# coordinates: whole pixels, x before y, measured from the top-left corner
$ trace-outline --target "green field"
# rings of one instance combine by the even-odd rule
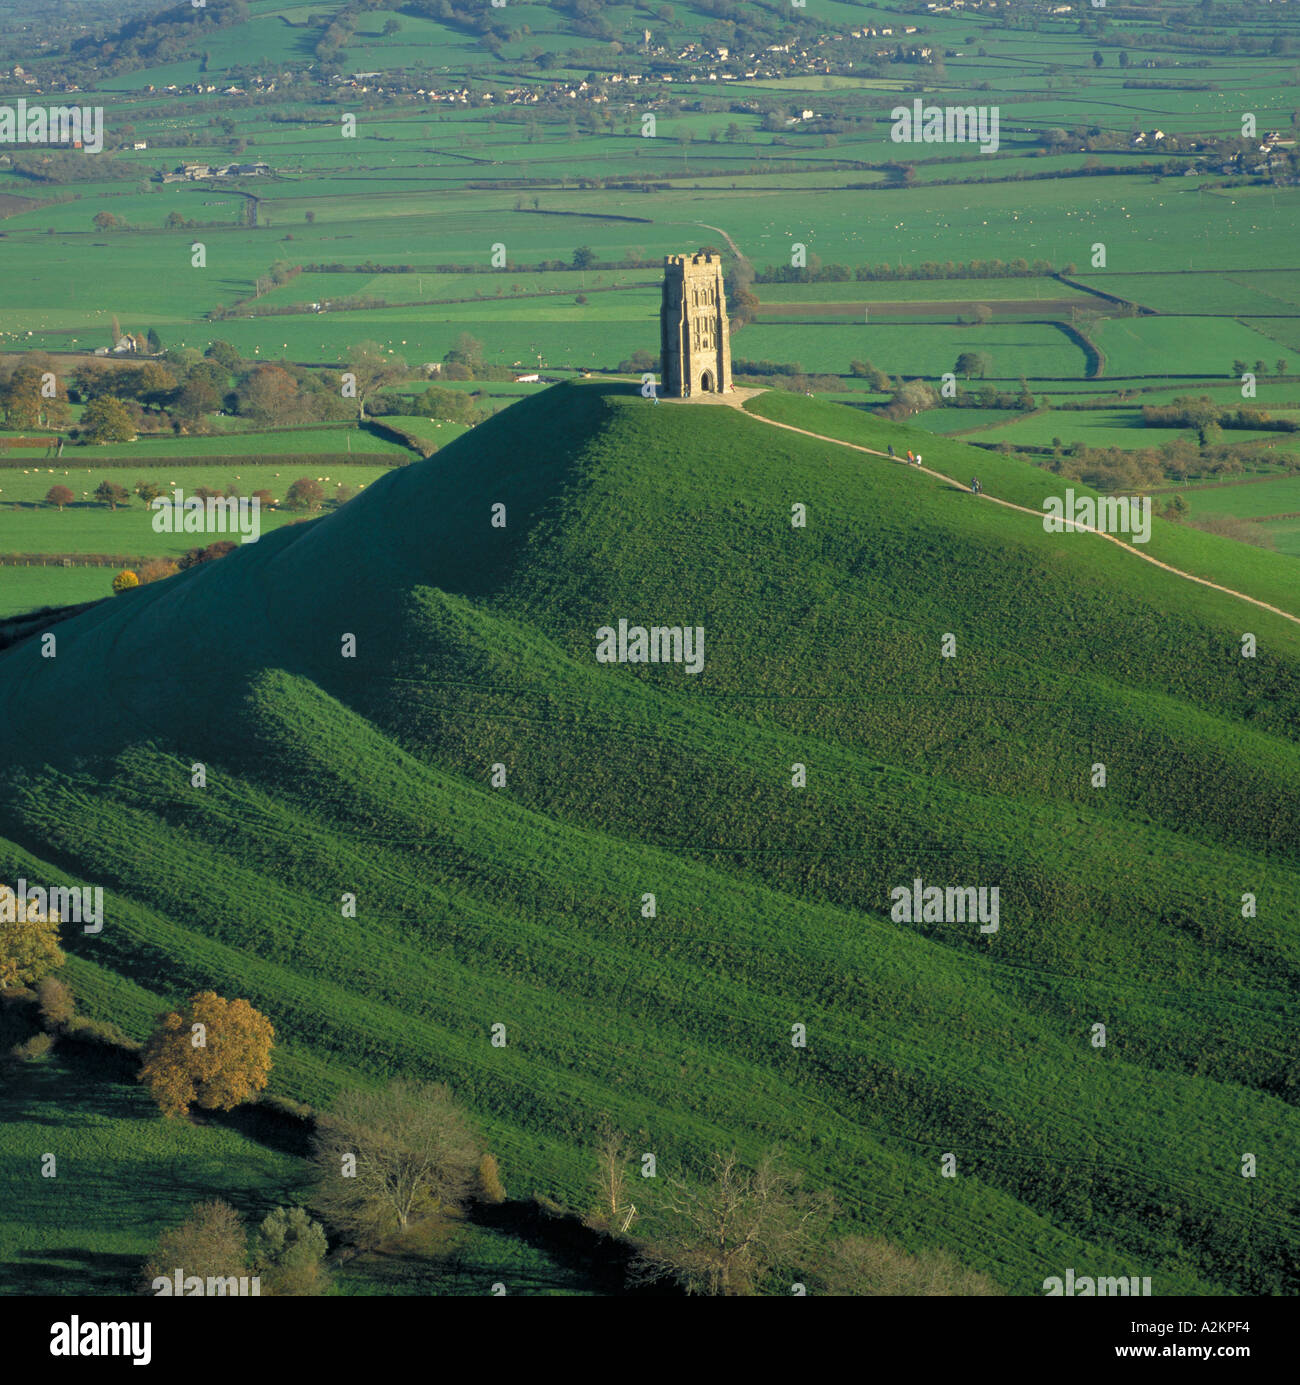
[[[953,302],[973,306],[982,302],[1006,300],[1050,300],[1073,299],[1083,306],[1093,302],[1091,297],[1053,279],[1037,277],[998,279],[894,280],[799,284],[762,283],[754,289],[763,303],[862,303],[906,301],[915,302]]]
[[[1270,480],[1200,488],[1185,488],[1181,491],[1193,514],[1216,513],[1248,518],[1300,511],[1300,475]]]
[[[1255,521],[1272,542],[1278,552],[1300,559],[1300,477],[1291,476],[1233,485],[1218,485],[1210,487],[1183,487],[1179,491],[1193,516],[1223,515]],[[1280,519],[1266,519],[1265,516],[1287,516]]]
[[[943,372],[951,371],[960,353],[980,350],[990,357],[989,379],[1016,381],[1022,375],[1064,377],[1081,374],[1083,352],[1059,328],[1037,323],[990,323],[987,327],[924,323],[903,325],[850,324],[778,325],[763,321],[749,324],[732,337],[733,359],[798,362],[807,370],[846,373],[852,359],[869,359],[889,375],[922,376],[936,381]]]
[[[1263,356],[1270,370],[1277,353],[1276,344],[1240,323],[1212,318],[1178,317],[1116,318],[1097,324],[1090,335],[1106,356],[1106,375],[1126,377],[1161,374],[1169,368],[1194,377],[1230,373],[1232,360],[1239,357],[1250,363]]]
[[[76,445],[66,448],[56,467],[31,468],[46,473],[92,471],[106,464],[115,467],[134,465],[150,468],[166,464],[166,460],[246,454],[253,463],[257,458],[284,453],[338,456],[340,465],[347,465],[347,457],[353,453],[400,461],[410,460],[411,452],[401,444],[372,432],[346,426],[331,426],[256,432],[220,431],[210,435],[178,437],[144,435],[135,442]],[[48,448],[5,447],[0,453],[0,460],[20,458],[34,462],[49,461]],[[0,479],[12,479],[13,468],[0,468]],[[43,434],[48,430],[26,430],[24,435]],[[225,420],[215,419],[217,426]]]
[[[153,468],[103,467],[76,473],[64,469],[0,470],[5,485],[0,490],[0,553],[39,554],[104,554],[178,558],[188,550],[228,537],[222,533],[156,532],[153,515],[136,495],[115,510],[94,500],[93,491],[105,478],[132,489],[138,479],[155,479],[164,485],[164,494],[177,490],[187,497],[203,486],[224,491],[233,484],[244,497],[266,488],[280,502],[293,482],[305,475],[320,482],[328,503],[340,484],[359,491],[383,476],[389,468],[351,465],[341,456],[320,471],[296,462],[286,470],[268,464],[215,468],[188,465],[170,476]],[[115,569],[26,568],[0,565],[0,615],[16,614],[32,605],[59,604],[108,595]],[[303,514],[274,507],[259,512],[260,533],[264,535],[303,518]],[[55,483],[67,485],[81,496],[62,511],[45,503],[45,496]],[[435,424],[424,423],[434,442],[442,442]],[[443,433],[462,431],[446,423]]]
[[[136,458],[139,477],[130,465],[106,464],[91,468],[12,468],[0,472],[5,484],[0,490],[5,506],[22,505],[30,517],[29,507],[39,505],[42,518],[48,515],[53,521],[100,512],[115,522],[130,517],[147,522],[148,516],[142,501],[133,496],[128,504],[113,512],[92,499],[94,489],[105,476],[132,490],[137,479],[150,480],[170,491],[173,486],[190,495],[200,486],[224,489],[233,483],[244,496],[259,489],[269,489],[278,501],[291,483],[309,470],[302,462],[285,467],[252,459],[235,467],[196,465],[172,468],[145,465]],[[309,469],[312,477],[333,487],[342,484],[357,488],[374,481],[391,469],[387,466],[353,464],[343,454],[332,458],[328,471]],[[84,495],[62,512],[44,506],[45,495],[54,484],[65,484]],[[0,511],[0,551],[22,550],[16,531],[6,528],[14,511]]]
[[[1080,281],[1103,292],[1125,298],[1162,313],[1194,315],[1210,313],[1250,317],[1256,313],[1300,316],[1300,305],[1296,300],[1300,292],[1300,270],[1289,272],[1252,270],[1231,274],[1160,272],[1088,274],[1080,275]]]
[[[65,606],[109,596],[115,570],[97,567],[10,566],[0,564],[0,618],[50,606]]]
[[[999,426],[982,429],[978,436],[981,442],[1010,442],[1021,445],[1036,446],[1048,445],[1058,436],[1067,447],[1077,443],[1090,447],[1153,447],[1179,435],[1179,430],[1144,428],[1140,408],[1109,410],[1050,410],[1024,418],[1003,414],[1004,422]]]

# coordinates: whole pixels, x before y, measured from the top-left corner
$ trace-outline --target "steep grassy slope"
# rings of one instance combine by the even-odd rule
[[[201,984],[247,996],[272,1016],[282,1042],[272,1088],[319,1102],[352,1074],[416,1073],[448,1080],[490,1129],[511,1186],[582,1204],[596,1123],[607,1112],[671,1170],[733,1144],[750,1156],[777,1139],[842,1202],[843,1220],[917,1246],[941,1244],[1019,1293],[1062,1271],[1151,1274],[1156,1292],[1293,1292],[1297,1285],[1297,1049],[1300,631],[1282,619],[1164,573],[1101,540],[1043,534],[1041,525],[897,466],[781,430],[728,408],[651,405],[609,386],[567,385],[519,404],[427,461],[386,476],[340,511],[60,624],[54,659],[32,640],[0,656],[0,741],[13,770],[0,802],[0,876],[99,882],[108,890],[108,922],[99,938],[71,936],[83,1005],[142,1035],[157,1004]],[[704,626],[705,668],[596,663],[596,629],[619,622]],[[1001,889],[1000,928],[890,921],[891,887],[925,881]],[[974,453],[987,490],[1028,503],[1041,473]],[[798,425],[826,434],[865,426],[849,411],[800,399]],[[1281,567],[1233,583],[1284,606]],[[929,438],[925,446],[962,468],[973,453]],[[909,445],[903,432],[872,421],[872,437]],[[1258,658],[1240,658],[1241,631],[1259,636]],[[359,918],[341,917],[342,893],[357,894]],[[1212,560],[1239,548],[1201,536]],[[1244,1152],[1258,1156],[1258,1178],[1239,1176]]]

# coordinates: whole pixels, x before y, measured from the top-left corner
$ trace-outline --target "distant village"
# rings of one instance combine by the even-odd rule
[[[678,101],[671,88],[806,76],[852,75],[857,70],[879,70],[880,63],[929,65],[942,61],[942,51],[925,41],[920,24],[900,22],[857,26],[842,32],[769,44],[753,52],[705,42],[660,43],[651,28],[642,28],[639,43],[627,43],[620,55],[583,56],[592,67],[585,78],[515,80],[515,84],[490,86],[463,77],[438,87],[429,82],[430,72],[360,70],[347,73],[321,68],[265,73],[231,72],[224,82],[206,80],[141,87],[141,95],[179,100],[214,96],[254,100],[302,89],[304,84],[334,92],[340,97],[362,96],[464,108],[600,106],[626,100],[638,89],[638,107],[652,110],[662,103]],[[1130,133],[1126,138],[1131,150],[1167,154],[1195,152],[1209,157],[1183,171],[1193,174],[1208,171],[1269,173],[1293,142],[1278,131],[1264,132],[1256,149],[1220,151],[1216,139],[1167,136],[1162,129]],[[187,161],[152,173],[153,181],[164,184],[272,176],[277,172],[267,162],[232,159],[226,162]],[[928,0],[913,7],[917,20],[954,11],[1012,11],[1009,0]],[[30,92],[42,93],[40,81],[19,64],[0,72],[0,88],[17,83]],[[809,105],[785,116],[786,127],[819,121],[825,117]],[[1053,17],[1071,13],[1071,6],[1039,0],[1026,8]],[[149,142],[133,137],[116,146],[120,151],[147,152]],[[82,90],[76,83],[54,81],[44,90],[72,95]],[[1150,58],[1134,58],[1135,69],[1167,65]],[[762,108],[752,103],[730,109],[751,112]]]
[[[748,53],[693,42],[672,46],[655,42],[651,29],[643,30],[641,44],[627,50],[627,56],[639,58],[641,70],[630,63],[618,70],[600,70],[598,80],[539,82],[477,93],[477,101],[507,105],[527,105],[561,99],[599,103],[608,99],[604,86],[738,81],[808,75],[833,75],[852,71],[856,62],[836,57],[835,46],[850,42],[888,41],[858,51],[858,60],[921,63],[934,61],[933,46],[921,42],[903,43],[920,33],[916,24],[860,26],[807,41],[795,39]],[[317,74],[309,79],[331,89],[364,94],[412,95],[432,103],[468,104],[473,96],[464,84],[437,90],[400,71]],[[200,81],[141,87],[143,95],[173,97],[267,95],[303,79],[303,75],[287,71],[275,74],[257,74],[224,83]],[[16,66],[7,72],[0,69],[0,83],[11,78],[40,93],[39,80]],[[74,82],[52,82],[49,91],[74,95],[82,89]],[[665,69],[687,63],[701,70],[676,75]],[[980,0],[995,8],[998,0]]]

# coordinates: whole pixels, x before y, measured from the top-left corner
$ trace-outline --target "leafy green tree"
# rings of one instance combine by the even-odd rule
[[[238,372],[242,369],[243,361],[237,349],[227,341],[219,339],[210,343],[205,352],[205,356],[215,361],[230,373]]]
[[[120,505],[128,504],[130,500],[130,492],[124,487],[119,484],[106,479],[99,484],[94,493],[96,499],[109,506],[111,510],[115,510]]]
[[[354,376],[358,418],[365,420],[365,400],[378,389],[406,378],[409,374],[409,367],[403,358],[387,351],[374,341],[365,341],[353,347],[349,352],[347,370]]]
[[[118,397],[106,394],[93,399],[84,407],[80,424],[82,434],[90,441],[96,443],[129,442],[136,438],[137,432],[133,418],[125,403]]]
[[[241,379],[237,391],[240,414],[250,418],[274,424],[296,422],[301,419],[304,409],[297,381],[292,373],[280,365],[265,363],[256,366]]]
[[[323,488],[320,483],[310,477],[302,477],[292,483],[287,492],[285,502],[285,509],[313,511],[320,508],[324,494]]]
[[[229,389],[231,377],[230,372],[221,364],[213,358],[199,357],[185,366],[184,379],[186,384],[201,383],[209,386],[218,397]]]
[[[0,406],[4,409],[6,421],[11,428],[23,429],[41,426],[56,427],[64,425],[70,418],[66,389],[51,358],[40,352],[18,364],[0,388]],[[54,381],[52,396],[47,388],[52,376]]]
[[[445,364],[464,367],[469,371],[471,379],[473,373],[482,367],[484,346],[482,342],[468,333],[462,332],[458,336],[454,345],[443,358]]]
[[[202,355],[196,348],[187,346],[167,348],[163,353],[162,360],[180,374],[188,376],[194,365],[204,359]]]
[[[6,422],[10,428],[23,429],[39,426],[41,414],[41,384],[40,371],[24,363],[16,368],[0,389],[0,403],[4,409]]]
[[[205,378],[198,377],[189,379],[179,391],[170,406],[173,414],[191,423],[220,408],[221,396]]]
[[[329,1247],[322,1225],[310,1217],[304,1207],[277,1207],[261,1223],[253,1239],[253,1263],[263,1282],[262,1287],[277,1296],[308,1296],[324,1293],[329,1283],[323,1262]]]
[[[472,421],[474,414],[473,402],[462,392],[430,386],[416,401],[421,411],[428,417],[456,423],[468,423]]]
[[[178,383],[175,374],[163,364],[149,361],[128,373],[129,391],[136,400],[157,407],[164,406],[176,391]]]

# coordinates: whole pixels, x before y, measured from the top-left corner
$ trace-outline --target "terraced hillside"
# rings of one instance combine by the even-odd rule
[[[1013,1293],[1034,1294],[1053,1273],[1150,1274],[1154,1293],[1294,1293],[1300,1280],[1297,982],[1300,977],[1300,630],[1292,622],[1167,573],[1094,536],[1044,534],[1041,524],[910,470],[719,407],[651,406],[630,387],[571,383],[519,403],[425,461],[388,473],[335,513],[103,604],[57,627],[54,658],[33,638],[0,655],[0,855],[6,876],[105,885],[107,922],[99,937],[68,936],[70,978],[83,1006],[142,1038],[158,1006],[203,985],[247,997],[274,1020],[279,1043],[271,1090],[321,1103],[347,1078],[403,1072],[447,1081],[487,1127],[512,1188],[584,1206],[598,1124],[606,1114],[671,1172],[733,1145],[751,1158],[776,1141],[839,1203],[842,1228],[878,1231],[915,1249],[939,1244]],[[1296,611],[1297,562],[1156,522],[1153,555]],[[924,882],[1000,889],[999,928],[891,919],[891,889]],[[704,627],[704,665],[598,663],[597,630],[620,623]],[[929,464],[1031,507],[1056,484],[1046,472],[919,434]],[[912,445],[912,433],[833,405],[762,395],[750,409],[867,446]]]

